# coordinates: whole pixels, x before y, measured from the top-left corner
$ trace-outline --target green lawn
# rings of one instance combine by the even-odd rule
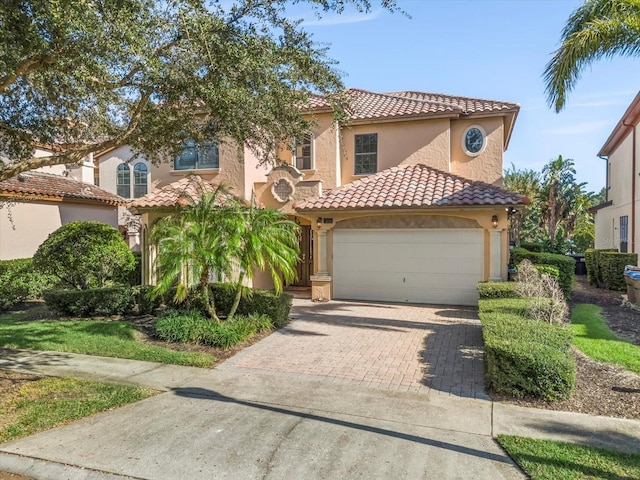
[[[50,377],[29,382],[0,400],[0,442],[4,442],[63,424],[106,410],[144,399],[155,393],[151,390],[138,387],[101,383],[89,381]]]
[[[612,479],[635,479],[640,478],[640,455],[625,454],[594,448],[546,440],[537,440],[516,436],[498,435],[498,441],[516,463],[530,476],[531,480]]]
[[[633,372],[640,374],[640,347],[627,342],[615,335],[608,327],[600,314],[601,310],[598,306],[587,304],[579,304],[573,310],[570,328],[574,334],[574,345],[586,355],[598,361],[615,364]]]
[[[99,321],[91,320],[69,321],[62,320],[50,321],[23,321],[23,313],[18,312],[0,316],[0,346],[7,348],[46,350],[131,359],[173,364],[203,367],[211,366],[215,360],[212,355],[201,353],[181,352],[136,341],[134,325],[123,321]]]

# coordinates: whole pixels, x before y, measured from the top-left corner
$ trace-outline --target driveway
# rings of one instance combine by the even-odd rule
[[[293,321],[290,325],[225,362],[218,369],[240,369],[281,374],[324,378],[339,383],[362,385],[381,389],[488,399],[483,390],[484,367],[481,329],[476,309],[464,307],[370,303],[338,301],[315,304],[305,299],[295,299],[292,311]]]

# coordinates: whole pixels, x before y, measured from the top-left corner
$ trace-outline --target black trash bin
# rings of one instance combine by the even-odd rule
[[[586,275],[587,273],[585,258],[584,254],[569,254],[568,256],[573,257],[576,263],[574,271],[575,275]]]

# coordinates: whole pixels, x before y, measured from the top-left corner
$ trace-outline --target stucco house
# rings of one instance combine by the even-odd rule
[[[349,299],[448,304],[473,304],[477,301],[476,286],[477,281],[506,279],[508,258],[507,211],[528,201],[525,197],[502,189],[503,160],[520,106],[507,102],[419,92],[378,93],[351,88],[347,92],[351,121],[345,126],[335,123],[330,105],[322,96],[313,97],[304,112],[314,123],[310,133],[297,141],[293,153],[284,149],[277,153],[281,163],[275,167],[263,166],[249,150],[226,140],[203,145],[186,144],[181,155],[172,161],[148,166],[149,193],[133,200],[129,207],[142,216],[146,282],[152,282],[153,247],[146,242],[149,227],[175,205],[180,193],[189,187],[193,174],[208,182],[232,185],[234,194],[284,212],[301,226],[301,249],[297,285],[311,287],[313,299]],[[108,161],[113,165],[130,164],[131,152],[125,147],[97,155],[101,168]],[[254,287],[270,288],[267,275],[255,275]]]
[[[93,185],[93,160],[89,157],[82,165],[70,168],[60,165],[40,169],[25,173],[0,183],[0,260],[32,257],[41,243],[54,231],[61,226],[72,221],[99,221],[118,228],[118,208],[125,203],[124,199],[101,189]],[[35,155],[45,155],[46,151],[38,150]]]
[[[638,93],[614,128],[612,132],[597,155],[606,161],[606,195],[605,202],[591,209],[595,216],[595,248],[599,249],[608,248],[615,248],[622,252],[636,253],[638,248],[636,242],[639,233],[640,193],[639,177],[640,171],[640,154],[638,150],[639,133],[636,128],[640,122],[640,93]]]

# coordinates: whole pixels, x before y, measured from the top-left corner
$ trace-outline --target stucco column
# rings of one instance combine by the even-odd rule
[[[490,255],[489,270],[489,281],[501,281],[503,280],[501,272],[502,268],[501,241],[502,230],[494,229],[489,230],[490,241],[489,244]]]
[[[318,230],[318,270],[317,275],[322,276],[328,276],[327,255],[327,230]]]
[[[312,284],[312,301],[326,301],[331,299],[331,278],[328,273],[327,238],[327,230],[320,229],[315,231],[317,234],[316,240],[317,244],[317,263],[318,269],[316,273],[310,277]]]

